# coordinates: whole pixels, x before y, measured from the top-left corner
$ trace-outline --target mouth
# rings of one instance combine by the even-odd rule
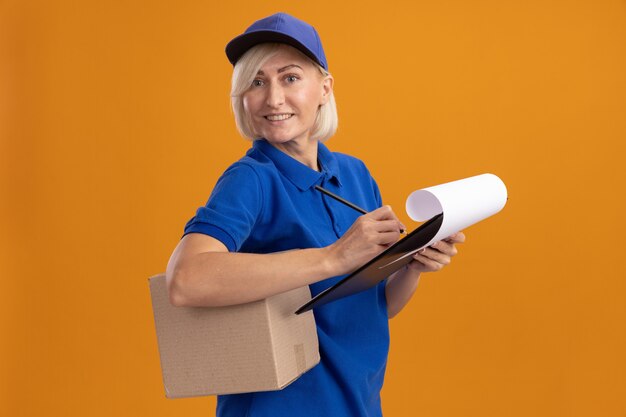
[[[286,120],[295,115],[291,113],[283,113],[281,114],[273,114],[264,116],[264,118],[270,121],[281,121]]]

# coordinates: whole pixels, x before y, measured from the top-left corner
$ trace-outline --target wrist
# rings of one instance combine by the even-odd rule
[[[399,270],[393,275],[401,276],[403,279],[414,278],[412,279],[417,279],[421,276],[422,271],[416,268],[412,267],[410,263],[406,265],[401,269]]]
[[[341,262],[337,258],[336,253],[334,250],[334,244],[330,245],[319,249],[321,255],[320,264],[322,268],[322,272],[325,278],[341,275]]]

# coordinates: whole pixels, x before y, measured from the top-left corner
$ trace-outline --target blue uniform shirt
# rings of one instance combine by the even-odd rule
[[[317,172],[279,150],[263,139],[258,139],[243,158],[231,165],[219,179],[208,201],[185,226],[184,234],[195,232],[209,235],[221,241],[231,252],[268,253],[292,249],[325,247],[333,243],[347,231],[361,214],[314,189],[314,185],[320,185],[371,212],[382,205],[379,189],[363,162],[345,154],[330,152],[324,144],[319,143],[318,158],[322,172]],[[316,308],[314,314],[317,327],[321,362],[283,390],[218,396],[217,415],[221,417],[280,417],[284,416],[313,417],[368,417],[381,416],[380,391],[382,387],[389,345],[387,306],[384,281],[371,289]],[[313,296],[340,280],[340,275],[309,285]]]

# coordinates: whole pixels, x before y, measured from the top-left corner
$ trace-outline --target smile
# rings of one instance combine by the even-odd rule
[[[277,114],[264,116],[267,120],[274,121],[280,121],[285,120],[290,118],[295,114],[287,113],[285,114]]]

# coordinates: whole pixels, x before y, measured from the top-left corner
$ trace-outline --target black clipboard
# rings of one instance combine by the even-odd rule
[[[414,230],[410,234],[393,245],[331,287],[320,293],[298,309],[294,314],[300,314],[330,302],[368,289],[376,285],[390,275],[410,262],[414,258],[406,255],[424,246],[438,233],[443,221],[443,213],[440,213],[427,221]]]

